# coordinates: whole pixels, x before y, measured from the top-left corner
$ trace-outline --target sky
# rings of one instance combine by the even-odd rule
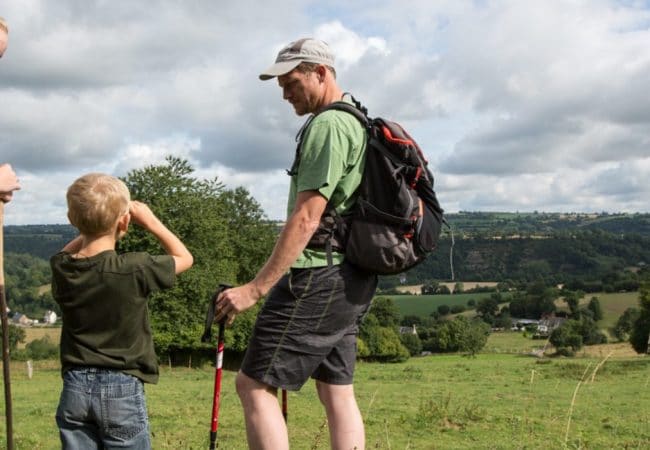
[[[126,0],[0,0],[0,14],[9,24],[9,47],[0,61],[0,162],[11,162],[24,187],[5,208],[6,225],[66,223],[65,190],[77,177],[96,170],[120,177],[174,155],[189,160],[198,178],[217,178],[229,188],[244,186],[263,208],[269,219],[284,219],[289,181],[285,171],[291,164],[295,149],[295,134],[305,118],[296,116],[290,104],[283,100],[276,80],[259,81],[258,74],[272,64],[279,49],[298,38],[314,37],[327,41],[335,54],[338,84],[366,105],[371,116],[381,116],[401,123],[419,143],[435,176],[435,188],[445,211],[650,212],[650,1],[565,0],[525,1],[474,0],[276,1],[239,0],[235,2],[156,0],[135,2]]]

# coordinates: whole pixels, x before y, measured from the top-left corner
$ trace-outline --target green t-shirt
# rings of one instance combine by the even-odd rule
[[[299,164],[296,175],[292,176],[288,201],[288,217],[295,207],[297,193],[310,190],[318,190],[339,213],[345,212],[354,204],[355,198],[354,194],[361,181],[365,161],[366,131],[354,116],[342,111],[330,110],[317,115],[306,130],[303,138]],[[326,252],[319,250],[306,249],[291,267],[297,268],[320,267],[327,266]],[[340,264],[344,258],[343,254],[333,253],[333,264]]]
[[[60,346],[62,373],[74,367],[99,367],[118,370],[135,376],[148,383],[158,383],[158,363],[154,349],[147,302],[147,297],[153,292],[172,287],[175,281],[175,264],[171,255],[153,256],[146,253],[127,253],[119,255],[111,249],[88,258],[74,258],[62,251],[51,258],[53,297],[61,307],[63,322]]]

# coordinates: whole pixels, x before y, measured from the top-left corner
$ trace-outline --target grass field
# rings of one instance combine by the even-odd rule
[[[58,344],[60,340],[61,331],[61,327],[24,327],[25,333],[25,341],[17,344],[17,348],[24,348],[26,344],[34,340],[40,339],[44,337],[49,337],[52,343]]]
[[[628,344],[611,344],[586,347],[574,358],[537,358],[526,355],[545,346],[546,341],[527,338],[521,333],[499,332],[490,335],[483,352],[474,358],[457,355],[438,355],[416,358],[400,364],[359,363],[354,386],[366,424],[368,449],[557,449],[650,449],[650,357],[635,355]],[[160,384],[146,386],[154,449],[207,449],[214,374],[212,367],[190,369],[161,367]],[[27,378],[25,363],[15,362],[11,366],[15,450],[60,449],[54,415],[61,386],[58,361],[37,361],[32,380]],[[292,449],[329,449],[326,421],[311,381],[299,392],[289,394],[289,432]],[[238,399],[234,391],[234,371],[224,371],[219,438],[219,449],[246,449],[244,424]],[[466,304],[469,298],[479,299],[483,294],[460,294],[445,296],[392,296],[402,314],[428,314],[440,304]],[[638,293],[597,294],[604,312],[603,328],[611,326],[627,307],[638,306]],[[57,343],[60,328],[27,328],[27,341],[49,335]],[[0,422],[0,448],[5,446],[5,424]],[[0,400],[0,414],[4,415],[4,402]]]
[[[380,296],[392,298],[401,315],[415,315],[423,317],[427,317],[441,305],[453,306],[458,304],[466,306],[469,299],[474,299],[477,303],[483,298],[489,297],[491,293],[481,293],[469,294],[465,293],[452,295],[386,295]],[[613,327],[618,319],[628,307],[638,307],[638,292],[627,292],[625,293],[601,293],[587,294],[581,301],[581,306],[586,306],[593,296],[598,298],[603,312],[603,320],[599,321],[599,326],[606,330]],[[567,304],[559,299],[556,303],[558,310],[568,310]]]
[[[590,294],[585,296],[581,303],[587,304],[594,296],[598,298],[600,304],[603,311],[603,320],[598,323],[602,328],[607,329],[614,327],[618,319],[628,307],[634,307],[639,309],[639,292],[627,292],[625,293],[606,293]]]
[[[482,354],[474,358],[452,355],[415,358],[400,364],[359,363],[355,383],[358,401],[366,422],[368,449],[594,449],[627,448],[642,449],[650,447],[650,358],[640,356],[634,357],[540,359],[518,355]],[[192,369],[162,369],[160,384],[146,387],[154,449],[207,449],[214,371],[211,367]],[[12,378],[14,413],[14,438],[17,450],[60,449],[54,415],[61,383],[57,365],[53,362],[38,362],[33,379],[27,379],[23,364],[12,364]],[[291,445],[294,449],[328,449],[329,445],[325,419],[311,381],[299,392],[289,394],[289,429]],[[245,434],[240,407],[233,386],[234,372],[227,371],[224,375],[220,418],[219,449],[246,449]],[[4,446],[4,420],[0,426],[0,446]]]
[[[376,297],[388,297],[392,299],[397,307],[401,316],[410,315],[415,315],[423,317],[429,316],[432,312],[437,311],[438,306],[443,305],[453,306],[454,305],[462,305],[467,307],[467,303],[471,298],[478,303],[481,299],[491,296],[491,293],[463,293],[465,294],[433,295],[381,295]]]

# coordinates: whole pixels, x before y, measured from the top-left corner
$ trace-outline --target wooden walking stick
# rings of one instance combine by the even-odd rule
[[[9,341],[8,337],[9,331],[7,316],[7,306],[4,285],[4,267],[3,263],[4,259],[3,225],[4,213],[4,202],[0,201],[0,312],[2,331],[2,349],[3,375],[5,399],[6,433],[7,450],[13,450],[12,406],[11,399],[10,374]]]

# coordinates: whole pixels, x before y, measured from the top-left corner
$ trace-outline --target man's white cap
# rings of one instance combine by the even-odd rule
[[[315,63],[333,67],[334,63],[334,57],[328,45],[323,41],[311,38],[304,38],[291,43],[282,49],[278,54],[275,63],[258,77],[262,80],[268,80],[286,74],[290,72],[303,62]]]

